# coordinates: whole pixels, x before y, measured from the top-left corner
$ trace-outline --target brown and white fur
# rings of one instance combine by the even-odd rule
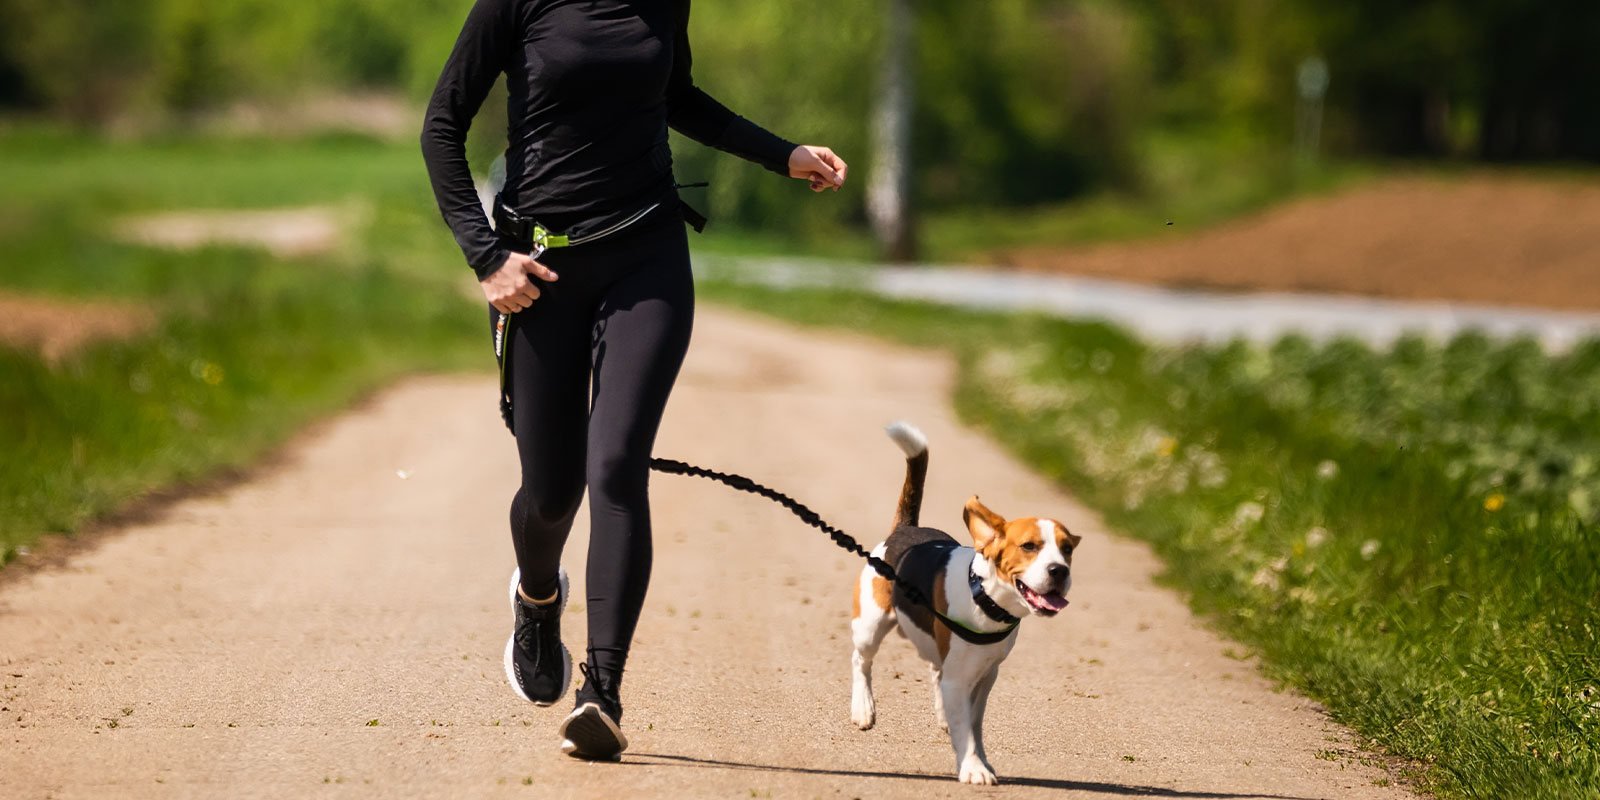
[[[891,629],[898,628],[931,666],[935,716],[949,734],[955,753],[959,781],[976,784],[998,783],[983,749],[982,724],[988,697],[997,677],[999,666],[1015,645],[1016,631],[997,643],[978,645],[959,639],[941,622],[919,607],[894,602],[891,584],[867,565],[860,574],[854,592],[851,720],[865,731],[876,722],[871,676],[872,660]],[[1056,520],[1030,517],[1007,521],[984,506],[975,495],[966,502],[963,516],[975,546],[954,548],[935,579],[931,600],[941,613],[977,631],[997,631],[1006,627],[987,616],[974,601],[968,581],[969,568],[981,578],[984,592],[1015,617],[1052,616],[1067,605],[1072,554],[1081,539]],[[898,537],[915,536],[927,463],[927,441],[921,432],[907,423],[897,421],[887,432],[906,454],[907,470],[891,537],[872,551],[881,559]]]

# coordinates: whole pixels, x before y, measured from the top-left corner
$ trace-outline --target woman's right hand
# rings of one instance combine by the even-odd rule
[[[539,288],[527,278],[530,274],[544,281],[553,282],[558,279],[557,274],[526,254],[512,252],[502,267],[480,282],[486,298],[495,309],[508,314],[528,308],[540,295]]]

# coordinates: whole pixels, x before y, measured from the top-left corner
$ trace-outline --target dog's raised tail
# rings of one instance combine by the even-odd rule
[[[905,421],[897,421],[886,428],[887,435],[899,446],[906,456],[906,475],[897,507],[894,523],[894,529],[906,526],[914,526],[918,524],[928,461],[928,446],[926,437],[919,429]]]

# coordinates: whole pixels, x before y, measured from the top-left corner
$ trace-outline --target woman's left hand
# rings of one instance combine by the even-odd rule
[[[798,145],[790,155],[788,165],[791,177],[809,180],[813,191],[819,192],[831,187],[836,191],[843,186],[849,166],[829,148],[809,145]]]

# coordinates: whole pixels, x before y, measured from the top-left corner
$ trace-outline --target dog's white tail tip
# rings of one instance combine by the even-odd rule
[[[886,433],[902,450],[908,459],[923,455],[928,449],[927,438],[918,428],[908,422],[902,420],[893,423],[886,428]]]

